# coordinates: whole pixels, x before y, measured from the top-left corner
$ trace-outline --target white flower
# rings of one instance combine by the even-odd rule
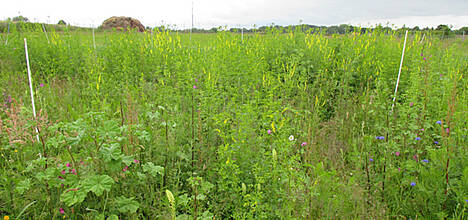
[[[294,136],[292,134],[289,138],[290,141],[293,141],[294,140]]]

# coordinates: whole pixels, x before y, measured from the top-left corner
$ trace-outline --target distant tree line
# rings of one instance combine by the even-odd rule
[[[445,37],[449,37],[463,34],[468,35],[468,27],[463,27],[457,30],[453,30],[447,25],[442,24],[435,28],[430,28],[426,27],[421,29],[417,26],[411,28],[403,27],[395,30],[390,27],[386,26],[378,25],[372,28],[359,27],[346,24],[337,25],[331,26],[320,26],[305,24],[300,25],[295,25],[281,26],[279,25],[263,26],[256,28],[232,28],[228,29],[220,27],[220,28],[201,29],[197,28],[193,28],[192,31],[194,33],[215,33],[219,31],[225,31],[225,30],[236,33],[241,33],[242,31],[245,33],[264,33],[270,31],[275,31],[285,33],[292,31],[297,31],[313,33],[322,33],[327,35],[340,34],[350,33],[355,32],[360,32],[362,33],[371,32],[378,29],[380,31],[386,33],[398,32],[402,32],[406,30],[413,32],[430,32]],[[186,29],[182,30],[170,30],[173,31],[186,32],[190,32],[190,29]],[[157,27],[158,30],[167,29],[164,27]]]
[[[56,25],[54,24],[48,24],[44,23],[32,22],[26,17],[22,16],[16,16],[16,17],[5,19],[7,20],[1,21],[0,22],[0,33],[4,33],[8,31],[8,26],[10,26],[10,32],[15,32],[38,31],[42,31],[42,24],[46,30],[50,30],[52,29],[56,31],[73,30],[73,31],[78,30],[85,30],[90,28],[71,26],[68,24],[63,20],[59,20],[59,21]]]
[[[228,31],[236,33],[241,33],[242,31],[245,33],[264,33],[269,31],[273,31],[285,33],[292,31],[297,31],[313,33],[322,33],[327,35],[351,33],[352,32],[358,32],[365,33],[377,30],[387,33],[391,33],[395,31],[400,32],[407,30],[414,32],[429,32],[434,33],[443,37],[450,37],[456,35],[468,34],[468,27],[463,27],[457,30],[453,30],[450,26],[443,24],[438,25],[436,28],[427,28],[429,27],[421,28],[417,26],[411,28],[403,27],[396,30],[392,29],[391,27],[379,25],[371,28],[359,27],[345,24],[330,26],[319,26],[306,24],[282,26],[273,24],[269,26],[263,26],[251,28],[231,28],[229,29],[221,27],[215,27],[208,29],[193,28],[192,33],[216,33],[219,31]],[[8,23],[13,24],[13,29],[17,31],[29,31],[37,29],[39,23],[33,23],[26,17],[20,15],[15,17],[6,19],[5,21],[0,21],[0,32],[6,32],[7,30]],[[68,25],[64,20],[60,20],[57,25],[46,24],[48,28],[53,28],[57,31],[61,31],[67,28],[73,30],[84,30],[89,28],[76,27]],[[190,29],[179,30],[177,29],[172,29],[162,26],[153,28],[149,27],[145,28],[152,31],[157,30],[161,31],[164,30],[183,32],[190,32]]]

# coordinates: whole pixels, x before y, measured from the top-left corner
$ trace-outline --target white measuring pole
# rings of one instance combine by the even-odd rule
[[[50,43],[45,27],[43,23],[42,25],[43,31],[45,35],[48,42],[49,45]]]
[[[8,28],[6,38],[5,45],[9,44],[8,43],[8,37],[10,29],[10,21],[8,24]]]
[[[243,27],[241,27],[241,41],[243,44],[243,34],[244,36],[243,31]]]
[[[94,27],[92,27],[93,42],[94,50],[96,51],[95,35],[94,31]]]
[[[25,47],[25,52],[27,68],[29,83],[31,98],[33,113],[34,118],[36,121],[36,114],[34,98],[34,94],[32,85],[32,81],[30,67],[28,55],[27,41],[25,37],[24,39]],[[39,142],[39,133],[37,125],[35,128],[37,141]]]
[[[191,40],[192,32],[194,24],[194,19],[193,10],[193,6],[194,4],[192,0],[192,3],[191,14],[192,12],[191,17],[191,23],[190,34],[189,38],[191,42]]]
[[[392,110],[392,113],[394,108],[397,92],[400,79],[401,71],[404,58],[404,56],[406,44],[408,32],[408,30],[406,30],[405,38],[403,47],[401,60],[400,65],[399,71],[396,84],[394,95],[392,106],[391,112]]]
[[[420,42],[421,44],[423,42],[425,37],[425,33],[424,33],[422,38]]]

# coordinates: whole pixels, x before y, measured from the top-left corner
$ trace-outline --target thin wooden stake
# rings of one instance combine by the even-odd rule
[[[32,81],[30,67],[28,55],[28,51],[27,42],[26,38],[24,38],[25,52],[27,68],[29,83],[31,98],[33,113],[34,119],[37,120],[35,106],[34,97],[34,93],[32,85]],[[37,141],[40,142],[39,135],[38,127],[36,126],[35,128]]]
[[[394,95],[392,106],[392,107],[391,111],[393,112],[394,107],[396,99],[397,92],[400,79],[401,71],[404,58],[406,44],[407,40],[408,30],[406,30],[405,38],[403,47],[401,60],[400,65],[399,71],[396,84]]]

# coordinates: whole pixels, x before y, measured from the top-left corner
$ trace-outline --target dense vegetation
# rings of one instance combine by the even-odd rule
[[[286,34],[270,28],[266,34],[239,35],[227,32],[189,35],[165,31],[152,33],[99,33],[94,44],[91,32],[48,32],[48,40],[41,32],[12,32],[5,46],[6,35],[2,35],[0,50],[0,215],[11,218],[52,219],[60,218],[85,219],[232,219],[372,219],[395,218],[407,219],[466,218],[468,203],[468,79],[468,42],[460,39],[441,40],[428,34],[417,33],[408,37],[399,87],[394,108],[393,97],[404,39],[401,32],[386,33],[377,29],[370,33],[359,31],[333,36],[290,30]],[[38,119],[33,117],[27,76],[23,38],[27,38]]]
[[[273,25],[248,28],[232,27],[228,29],[228,27],[213,27],[209,29],[198,28],[184,29],[175,25],[170,25],[155,27],[146,27],[146,31],[158,31],[163,32],[168,30],[176,32],[187,33],[191,32],[196,33],[216,33],[219,31],[228,31],[234,33],[265,33],[273,29],[278,32],[285,33],[290,32],[293,30],[300,30],[304,32],[325,34],[329,35],[336,34],[346,34],[352,32],[359,32],[363,33],[377,31],[389,34],[393,32],[396,27],[392,26],[383,26],[380,24],[373,27],[364,28],[346,24],[327,26],[323,26],[304,24],[283,26],[271,24]],[[0,21],[0,33],[7,33],[9,28],[15,31],[33,31],[41,29],[43,24],[45,29],[59,31],[73,31],[75,30],[90,31],[91,28],[81,27],[69,25],[63,20],[59,20],[58,25],[33,22],[30,22],[27,17],[17,16],[12,18],[8,18],[4,21]],[[413,32],[419,32],[423,34],[427,34],[429,33],[433,36],[437,36],[443,38],[452,38],[458,35],[463,36],[468,35],[468,27],[462,27],[458,29],[453,29],[451,25],[441,24],[434,28],[427,27],[421,28],[417,26],[410,28],[403,26],[396,31],[404,32],[406,30]],[[101,25],[95,30],[99,32],[105,31]]]

